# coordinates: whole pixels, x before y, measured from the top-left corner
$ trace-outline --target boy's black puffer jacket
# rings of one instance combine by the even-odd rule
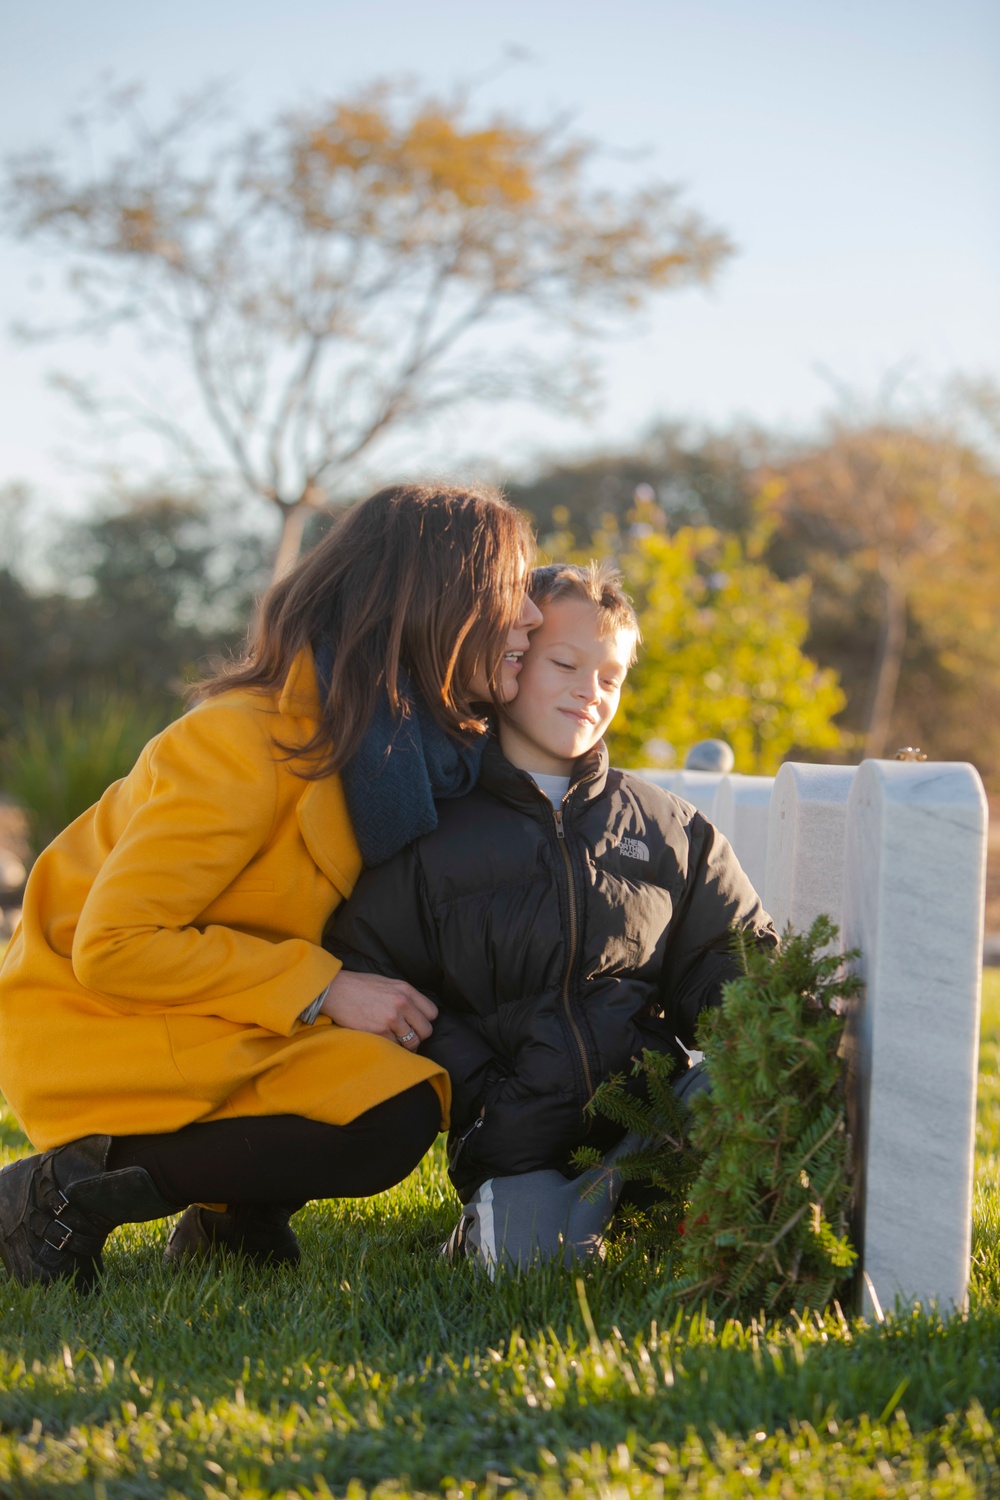
[[[486,1177],[565,1165],[572,1150],[589,1140],[602,1145],[601,1128],[583,1109],[600,1081],[629,1067],[644,1048],[673,1053],[688,1066],[677,1040],[693,1047],[696,1017],[704,1007],[718,1003],[721,984],[739,971],[731,950],[733,924],[773,945],[775,930],[727,841],[690,805],[636,776],[609,768],[603,744],[576,763],[576,777],[559,814],[527,774],[514,768],[491,741],[478,785],[468,796],[438,804],[439,826],[386,863],[363,873],[350,900],[336,914],[326,944],[350,968],[402,977],[435,1000],[441,1011],[423,1051],[448,1069],[453,1089],[450,1149],[453,1182],[465,1201]]]

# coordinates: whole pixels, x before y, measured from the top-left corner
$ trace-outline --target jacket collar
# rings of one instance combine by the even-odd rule
[[[345,799],[341,778],[337,775],[303,781],[302,793],[297,802],[297,816],[303,839],[315,863],[346,898],[350,896],[363,864]],[[312,651],[307,647],[296,654],[278,700],[279,713],[289,718],[306,720],[317,725],[323,713]]]
[[[491,734],[484,753],[479,785],[499,799],[537,816],[540,805],[539,798],[544,796],[528,773],[519,769],[505,758],[495,735]],[[603,739],[590,751],[575,762],[567,797],[573,803],[589,801],[601,795],[605,788],[609,767],[608,755]]]
[[[293,661],[279,697],[278,706],[280,712],[293,717],[305,717],[318,721],[322,713],[316,670],[312,650],[307,646],[298,652]]]

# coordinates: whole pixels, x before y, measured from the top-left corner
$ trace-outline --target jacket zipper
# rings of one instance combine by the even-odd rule
[[[572,865],[566,841],[561,808],[553,808],[557,840],[566,865],[570,923],[569,957],[563,979],[562,998],[565,1013],[578,1047],[588,1093],[588,1100],[593,1097],[594,1089],[585,1043],[572,1010],[570,998],[570,982],[576,954],[577,938],[577,910]]]
[[[480,1113],[466,1130],[455,1142],[448,1154],[448,1161],[449,1167],[454,1168],[469,1138],[479,1129],[483,1127],[485,1116],[485,1105]]]

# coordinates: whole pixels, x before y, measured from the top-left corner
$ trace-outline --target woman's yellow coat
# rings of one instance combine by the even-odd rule
[[[338,1028],[323,1017],[310,1029],[298,1015],[328,984],[341,966],[320,944],[330,912],[351,893],[362,863],[338,777],[305,781],[278,747],[302,745],[316,728],[320,707],[313,660],[308,650],[296,659],[280,697],[235,690],[195,707],[149,743],[134,769],[44,850],[31,871],[21,920],[0,967],[0,1086],[36,1148],[44,1150],[88,1134],[168,1133],[189,1123],[235,1116],[293,1113],[339,1125],[424,1079],[434,1083],[447,1121],[449,1080],[436,1065],[377,1035]]]

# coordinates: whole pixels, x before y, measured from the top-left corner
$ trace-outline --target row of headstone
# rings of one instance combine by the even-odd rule
[[[855,1230],[862,1265],[865,1313],[902,1303],[935,1303],[943,1313],[965,1307],[968,1289],[988,807],[980,778],[971,764],[869,761],[856,768],[786,763],[775,778],[688,772],[641,772],[693,804],[727,836],[779,928],[803,931],[823,912],[840,927],[842,949],[859,948],[864,990],[846,1026],[849,1096],[859,1209]]]

